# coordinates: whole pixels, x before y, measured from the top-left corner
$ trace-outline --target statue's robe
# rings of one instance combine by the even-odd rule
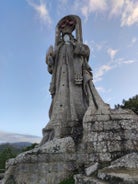
[[[82,56],[75,53],[74,52],[74,46],[71,44],[61,44],[56,53],[55,58],[52,80],[50,89],[51,93],[53,96],[52,102],[50,110],[50,117],[51,121],[55,121],[56,120],[60,121],[61,119],[63,122],[81,121],[88,106],[88,103],[84,93],[83,86],[83,58]]]
[[[50,90],[52,97],[52,101],[49,113],[50,121],[43,130],[43,139],[41,143],[42,144],[56,137],[76,136],[79,132],[82,126],[84,117],[87,112],[93,114],[96,112],[101,113],[101,109],[104,109],[105,104],[97,92],[93,84],[92,79],[92,74],[90,66],[88,64],[88,60],[90,51],[88,46],[84,44],[80,43],[74,43],[76,44],[68,43],[68,44],[62,41],[58,46],[52,59],[50,55],[51,60],[50,63],[52,63],[52,69],[50,65],[49,71],[52,75],[52,80],[50,86]]]

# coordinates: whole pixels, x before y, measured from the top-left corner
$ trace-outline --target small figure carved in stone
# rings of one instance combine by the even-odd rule
[[[78,124],[82,124],[83,118],[87,110],[90,109],[92,114],[96,113],[97,111],[102,112],[102,109],[107,106],[100,97],[97,92],[92,82],[92,71],[88,63],[89,56],[90,52],[89,47],[83,43],[82,34],[81,21],[79,17],[74,15],[69,15],[60,20],[56,27],[56,33],[55,46],[54,48],[51,46],[48,51],[46,57],[46,63],[48,66],[48,70],[51,75],[52,73],[52,80],[50,86],[50,92],[52,96],[52,102],[49,113],[50,121],[47,126],[43,130],[44,137],[42,141],[43,143],[50,140],[54,137],[63,137],[67,135],[70,130],[70,133],[73,131],[71,127],[73,127]],[[76,32],[76,35],[73,33]]]

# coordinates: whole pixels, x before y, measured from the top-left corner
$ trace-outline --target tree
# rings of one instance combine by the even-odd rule
[[[31,144],[31,145],[24,148],[23,147],[23,152],[26,151],[28,151],[33,149],[39,144],[36,143],[35,143]]]
[[[0,154],[0,169],[1,171],[5,169],[5,164],[7,160],[11,158],[15,158],[16,157],[16,153],[13,151],[11,147],[7,147],[1,151]]]
[[[120,107],[124,109],[130,109],[137,114],[138,114],[138,95],[133,96],[135,97],[130,98],[127,100],[123,99],[122,104],[122,105],[117,104],[116,106],[115,104],[115,108],[119,108]]]

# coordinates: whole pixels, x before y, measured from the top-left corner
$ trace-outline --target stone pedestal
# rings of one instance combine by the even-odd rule
[[[110,110],[110,113],[102,114],[96,113],[98,114],[92,114],[88,112],[83,121],[83,137],[79,152],[80,156],[84,153],[85,161],[82,159],[85,168],[84,173],[75,175],[74,177],[75,181],[75,184],[118,184],[116,183],[125,184],[138,184],[138,116],[133,113],[132,111],[128,110],[116,109],[118,110]]]
[[[111,110],[109,114],[98,114],[86,116],[84,117],[83,128],[83,139],[84,149],[87,154],[87,163],[94,162],[109,162],[118,158],[128,153],[138,151],[138,116],[133,113],[132,111],[119,109],[120,110]]]

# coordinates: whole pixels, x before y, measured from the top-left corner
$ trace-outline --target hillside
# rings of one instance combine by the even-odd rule
[[[0,152],[7,148],[8,147],[9,147],[18,151],[20,151],[24,148],[29,146],[33,143],[25,142],[17,142],[15,143],[6,143],[0,144]]]

